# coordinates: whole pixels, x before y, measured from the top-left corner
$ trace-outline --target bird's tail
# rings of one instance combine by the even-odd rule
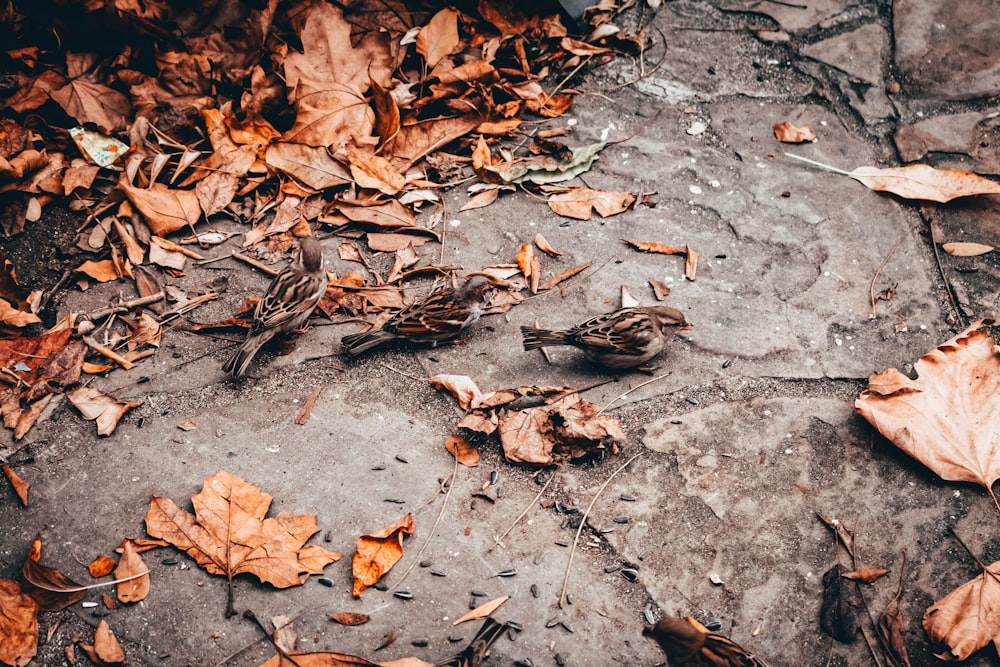
[[[344,353],[349,356],[357,356],[394,338],[392,334],[388,333],[381,329],[376,329],[342,337],[341,341]]]
[[[507,622],[502,624],[488,616],[468,647],[451,657],[435,664],[435,667],[477,667],[492,646],[510,626]]]
[[[255,356],[267,339],[262,339],[258,335],[247,339],[233,355],[225,363],[222,368],[224,372],[228,373],[234,378],[240,378],[244,373]]]
[[[524,326],[520,327],[523,338],[523,346],[525,350],[533,350],[552,345],[565,345],[570,344],[567,339],[567,332],[548,330]]]

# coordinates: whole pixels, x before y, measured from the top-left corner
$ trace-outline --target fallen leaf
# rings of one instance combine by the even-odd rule
[[[403,517],[392,524],[378,531],[357,537],[356,553],[353,560],[352,567],[354,582],[352,595],[359,598],[366,588],[374,584],[397,563],[403,554],[402,544],[405,535],[412,534],[414,527],[412,515],[408,513]]]
[[[415,47],[417,52],[425,57],[428,68],[432,68],[453,51],[459,45],[458,22],[458,14],[454,9],[444,8],[434,15],[427,25],[421,28],[416,37]]]
[[[145,599],[150,589],[150,582],[149,571],[131,540],[125,540],[119,562],[114,572],[115,580],[130,579],[117,584],[117,600],[124,603],[140,602]],[[148,574],[136,578],[130,578],[144,572]]]
[[[588,262],[566,270],[538,285],[538,290],[546,290],[554,288],[565,281],[590,267],[592,263]]]
[[[0,468],[4,472],[11,484],[20,501],[24,507],[28,507],[28,492],[31,485],[25,481],[13,470],[9,464],[3,464]]]
[[[483,395],[474,381],[469,376],[440,374],[429,378],[429,382],[434,388],[439,390],[444,389],[450,392],[458,401],[461,408],[467,411],[478,407],[482,399]]]
[[[510,598],[506,595],[489,601],[471,610],[453,622],[451,626],[456,626],[464,622],[490,616],[496,610]]]
[[[349,626],[355,626],[364,624],[368,622],[370,618],[369,615],[363,613],[345,612],[333,613],[329,614],[330,619],[342,625]]]
[[[1000,194],[1000,184],[977,174],[961,170],[937,169],[927,165],[919,164],[893,168],[859,167],[849,172],[792,154],[786,153],[785,155],[853,178],[873,190],[890,192],[904,198],[945,203],[957,198],[985,194]]]
[[[863,568],[856,570],[842,573],[842,577],[846,579],[863,581],[866,583],[873,583],[887,574],[889,570],[878,568]]]
[[[299,143],[278,142],[268,146],[265,155],[265,163],[295,179],[307,187],[320,191],[351,183],[351,173],[346,167],[332,157],[324,146],[310,146]]]
[[[120,644],[112,632],[106,621],[103,618],[99,623],[95,631],[93,648],[96,655],[103,662],[98,664],[114,665],[124,663],[125,659],[124,653]]]
[[[130,410],[141,405],[141,402],[121,401],[92,387],[83,386],[66,393],[70,401],[80,412],[84,418],[91,421],[96,420],[98,435],[109,435],[114,432],[120,419]]]
[[[653,289],[655,298],[659,301],[663,301],[670,293],[671,289],[664,282],[651,278],[647,280]]]
[[[480,460],[480,456],[478,451],[469,441],[462,437],[457,435],[451,435],[446,439],[445,444],[446,449],[450,453],[463,465],[467,467],[474,467],[478,466]]]
[[[485,207],[494,203],[497,199],[501,189],[497,186],[484,189],[471,197],[459,210],[462,211],[472,210]]]
[[[366,263],[360,251],[354,243],[349,241],[344,241],[339,244],[337,251],[340,259],[346,261],[352,261],[364,264]]]
[[[98,578],[106,576],[112,572],[116,564],[115,560],[107,556],[99,555],[88,566],[88,570],[92,578]]]
[[[845,571],[844,567],[837,563],[824,574],[822,579],[823,589],[823,595],[820,612],[820,628],[827,634],[842,643],[854,643],[859,626],[858,611],[860,607],[859,594],[855,584],[847,582],[842,576]]]
[[[305,542],[319,530],[313,515],[293,515],[285,511],[266,519],[272,498],[253,485],[224,471],[220,471],[216,476],[205,479],[202,491],[191,498],[195,514],[183,511],[168,498],[153,496],[146,518],[146,531],[152,536],[164,539],[185,552],[210,574],[227,576],[230,583],[230,595],[226,610],[232,610],[232,579],[242,573],[248,573],[278,588],[300,585],[312,574],[321,574],[325,566],[340,559],[341,555],[316,546],[304,547]]]
[[[603,218],[618,214],[627,210],[636,201],[636,195],[632,193],[596,190],[581,186],[559,193],[551,195],[547,201],[549,208],[557,214],[566,217],[583,220],[589,220],[595,210]]]
[[[517,264],[525,278],[530,280],[533,274],[533,265],[532,260],[534,259],[533,246],[528,243],[523,243],[515,258]]]
[[[964,660],[987,645],[992,641],[1000,651],[996,641],[1000,634],[1000,560],[987,567],[980,563],[983,572],[937,601],[925,611],[922,622],[924,629],[935,648],[941,650],[934,655],[943,660]]]
[[[392,140],[399,131],[401,124],[400,110],[391,90],[383,88],[374,78],[369,77],[369,82],[375,108],[374,132],[379,138],[380,146]]]
[[[547,156],[537,156],[507,163],[485,167],[486,170],[496,173],[504,181],[512,183],[532,182],[540,185],[570,180],[589,170],[599,153],[607,145],[606,141],[574,148],[570,160],[557,160]]]
[[[271,619],[274,630],[272,634],[272,640],[275,648],[281,653],[288,654],[295,651],[298,638],[297,632],[294,625],[294,619],[284,615],[278,615]]]
[[[21,587],[24,592],[32,597],[41,609],[48,611],[57,611],[70,606],[83,599],[85,591],[79,584],[72,580],[56,568],[42,565],[40,561],[42,543],[40,537],[36,537],[30,546],[28,555],[22,567],[22,575],[24,582]]]
[[[692,249],[690,245],[685,245],[685,252],[686,257],[685,268],[685,278],[690,281],[694,281],[696,277],[697,265],[699,257],[698,253]]]
[[[817,138],[808,125],[797,127],[787,121],[773,124],[772,128],[777,141],[785,143],[792,143],[815,142]]]
[[[161,183],[153,183],[149,188],[137,188],[128,183],[123,173],[118,185],[144,217],[155,235],[162,237],[186,227],[193,228],[202,215],[201,205],[195,191],[171,188]]]
[[[621,308],[632,308],[640,306],[641,303],[631,292],[626,285],[622,285],[620,290],[621,294]]]
[[[876,623],[876,630],[883,646],[889,667],[911,667],[903,636],[903,616],[899,604],[902,593],[906,570],[906,553],[904,549],[900,569],[899,584],[896,594],[879,616]]]
[[[40,318],[34,313],[28,300],[31,292],[18,284],[14,268],[12,262],[8,260],[4,253],[0,252],[0,325],[6,325],[16,327],[21,327],[40,322]]]
[[[293,661],[299,667],[435,667],[435,665],[413,657],[408,657],[386,662],[374,662],[362,657],[348,654],[344,654],[327,651],[322,651],[311,653],[288,653],[284,655],[278,654],[258,667],[283,667]]]
[[[37,603],[28,595],[23,593],[18,582],[0,578],[0,662],[15,667],[26,667],[36,654],[38,642]]]
[[[541,250],[550,256],[555,257],[564,254],[554,249],[544,237],[541,233],[537,233],[534,239],[535,245]]]
[[[657,242],[640,242],[627,239],[623,239],[623,242],[642,252],[663,254],[668,255],[685,254],[687,250]]]
[[[993,323],[982,319],[925,355],[913,365],[919,379],[914,381],[893,367],[869,378],[868,387],[855,402],[855,409],[885,437],[946,480],[972,482],[986,488],[999,512],[1000,506],[991,488],[1000,475],[1000,403],[994,399],[1000,394],[1000,353],[985,327]]]
[[[350,173],[359,187],[374,189],[390,196],[395,195],[406,186],[406,178],[394,168],[390,161],[381,156],[353,149],[348,150]]]
[[[985,254],[994,250],[995,247],[972,242],[951,242],[942,244],[942,249],[949,254],[955,256],[976,256]]]
[[[75,271],[86,275],[99,282],[108,282],[116,280],[122,277],[115,264],[110,258],[105,260],[97,261],[89,260],[80,265]]]

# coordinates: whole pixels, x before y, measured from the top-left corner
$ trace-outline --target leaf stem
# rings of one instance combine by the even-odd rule
[[[848,176],[851,176],[851,172],[840,169],[833,166],[818,162],[805,157],[785,152],[784,155],[813,165],[832,172]]]

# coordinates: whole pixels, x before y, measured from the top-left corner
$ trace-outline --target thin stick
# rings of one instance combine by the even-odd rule
[[[58,588],[50,586],[41,582],[36,582],[26,577],[26,580],[35,587],[47,591],[59,593],[67,593],[80,592],[110,586],[140,578],[149,575],[150,571],[147,569],[142,572],[123,578],[107,582],[103,582],[95,584],[70,588]]]
[[[777,5],[800,9],[808,9],[808,6],[782,1],[784,0],[762,0],[762,2],[769,2]]]
[[[900,244],[904,237],[900,237],[890,250],[876,271],[870,283],[869,290],[871,309],[871,313],[873,318],[877,316],[876,309],[876,300],[874,292],[874,287],[877,280],[884,268],[896,249]]]
[[[83,341],[87,346],[109,359],[117,363],[124,368],[128,370],[134,368],[135,364],[126,359],[112,350],[100,344],[93,338],[89,336],[84,336]]]
[[[945,273],[940,257],[934,231],[934,220],[928,220],[928,227],[931,246],[938,269],[945,286],[948,297],[954,311],[958,316],[963,325],[963,329],[970,324],[959,307],[950,281]],[[997,509],[1000,510],[1000,504]]]
[[[453,458],[455,458],[453,471],[450,477],[450,484],[447,479],[442,485],[447,483],[448,485],[444,500],[439,513],[425,541],[411,562],[409,566],[402,575],[388,590],[393,590],[401,584],[409,574],[424,552],[429,544],[442,518],[453,488],[456,479],[458,467],[457,447]]]
[[[154,294],[129,300],[116,305],[92,311],[78,316],[82,319],[86,319],[91,321],[104,318],[113,314],[125,312],[134,308],[152,304],[165,299],[165,294],[162,290]]]
[[[496,546],[503,546],[502,540],[520,521],[538,501],[554,478],[554,473],[545,483],[533,500],[529,503],[521,513],[501,535],[494,538],[496,543],[487,549],[487,553],[491,552]]]
[[[408,378],[412,380],[420,382],[424,382],[426,380],[423,378],[417,377],[395,368],[384,363],[380,363],[380,365],[387,369],[400,375]]]
[[[604,412],[612,405],[619,400],[625,397],[631,393],[647,385],[670,375],[669,371],[661,375],[649,379],[630,389],[613,399],[603,408],[595,414],[595,418]]]
[[[247,264],[273,277],[279,272],[262,263],[250,257],[249,257],[235,251],[231,253],[231,257]]]
[[[664,53],[656,64],[646,73],[642,64],[642,59],[640,59],[640,76],[630,81],[605,89],[606,94],[634,84],[650,76],[658,70],[664,63],[669,53],[666,45],[667,41],[663,32],[657,28],[663,42],[664,48]]]
[[[860,629],[874,661],[877,667],[882,667],[882,665],[876,654],[875,648],[870,639],[867,632],[863,626],[859,626],[859,630]]]
[[[829,171],[848,176],[852,176],[850,172],[822,163],[797,155],[785,152],[784,155],[813,165]]]
[[[627,467],[641,455],[641,453],[635,455],[627,461],[610,475],[598,490],[587,509],[583,515],[572,546],[563,581],[558,603],[560,609],[565,608],[566,593],[571,573],[571,567],[580,535],[590,513],[597,500],[613,478]]]

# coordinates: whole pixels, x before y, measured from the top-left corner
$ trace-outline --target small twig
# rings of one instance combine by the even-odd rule
[[[561,81],[556,86],[551,93],[547,93],[543,98],[540,107],[542,108],[546,107],[549,100],[559,92],[562,88],[578,71],[592,60],[593,56],[588,56]]]
[[[945,273],[940,257],[934,231],[934,220],[927,220],[928,226],[930,243],[938,270],[946,289],[948,297],[954,311],[958,316],[963,328],[967,327],[969,323],[961,309],[959,307],[950,281]],[[1000,505],[997,509],[1000,510]]]
[[[305,425],[308,421],[317,399],[323,387],[314,387],[295,420],[295,424],[300,425]]]
[[[231,257],[247,264],[263,272],[272,277],[277,275],[278,271],[269,267],[266,265],[252,258],[237,252],[233,251]]]
[[[150,574],[150,570],[147,569],[142,572],[126,577],[107,582],[103,582],[94,584],[69,588],[57,588],[44,583],[35,581],[30,578],[25,578],[29,583],[39,589],[59,593],[69,593],[80,592],[110,586],[137,579]]]
[[[847,176],[851,176],[851,172],[850,172],[813,160],[792,153],[784,152],[785,156],[811,164],[825,170]]]
[[[664,47],[664,53],[656,64],[647,72],[644,71],[644,66],[642,66],[642,61],[640,58],[640,68],[641,74],[634,79],[612,87],[605,90],[606,94],[634,84],[650,76],[658,70],[665,62],[669,53],[667,46],[667,41],[663,32],[658,27],[656,31],[660,34]]]
[[[380,365],[387,369],[400,375],[419,382],[424,382],[426,378],[417,377],[395,368],[384,363],[380,363]]]
[[[55,285],[43,295],[39,302],[38,308],[38,312],[41,312],[45,310],[49,303],[55,296],[65,285],[73,274],[72,269],[65,269],[60,278]]]
[[[215,299],[219,297],[219,292],[209,292],[177,304],[173,308],[169,309],[162,314],[163,319],[161,323],[165,324],[171,316],[175,316],[183,314],[207,302]]]
[[[566,593],[571,573],[571,568],[577,545],[584,526],[585,526],[590,512],[601,494],[615,476],[616,476],[627,467],[642,454],[636,454],[611,474],[598,490],[582,517],[573,542],[563,581],[558,603],[560,609],[565,608]]]
[[[135,364],[116,353],[112,350],[100,344],[93,338],[89,336],[85,336],[82,341],[89,347],[100,354],[117,363],[124,368],[128,370],[134,368]]]
[[[129,300],[116,305],[92,311],[88,313],[80,314],[79,318],[92,321],[105,318],[113,314],[126,312],[136,307],[146,306],[165,299],[165,294],[162,290],[154,294]]]
[[[784,6],[792,8],[803,9],[803,10],[808,9],[808,5],[802,5],[784,1],[782,0],[760,0],[763,2],[769,2],[773,4]]]
[[[298,667],[302,667],[295,659],[282,648],[278,644],[272,633],[270,633],[252,610],[246,610],[243,614],[244,618],[251,620],[255,623],[264,635],[266,639],[270,642],[277,652],[279,657],[279,666],[285,658]]]
[[[594,415],[597,417],[608,409],[612,405],[619,400],[623,399],[631,393],[651,383],[666,377],[672,373],[669,371],[661,375],[649,379],[630,389],[613,399]]]
[[[388,590],[392,590],[398,587],[409,574],[424,552],[432,539],[442,518],[456,480],[458,467],[458,452],[457,447],[454,456],[455,459],[453,471],[449,479],[446,479],[439,487],[438,492],[446,483],[448,488],[445,494],[444,500],[438,515],[426,539],[408,567],[401,576]]]
[[[535,497],[525,508],[521,513],[502,534],[494,538],[495,542],[492,546],[487,549],[487,553],[491,552],[496,546],[503,546],[502,541],[529,511],[539,500],[556,475],[553,473],[549,478]]]
[[[875,648],[870,639],[867,632],[863,626],[859,626],[859,630],[860,629],[865,640],[865,642],[869,649],[871,655],[877,667],[882,667],[882,665],[876,654]]]
[[[876,308],[876,299],[874,291],[876,281],[882,272],[884,268],[896,249],[902,241],[904,237],[900,237],[890,250],[874,274],[869,287],[869,292],[872,318],[877,317]]]

